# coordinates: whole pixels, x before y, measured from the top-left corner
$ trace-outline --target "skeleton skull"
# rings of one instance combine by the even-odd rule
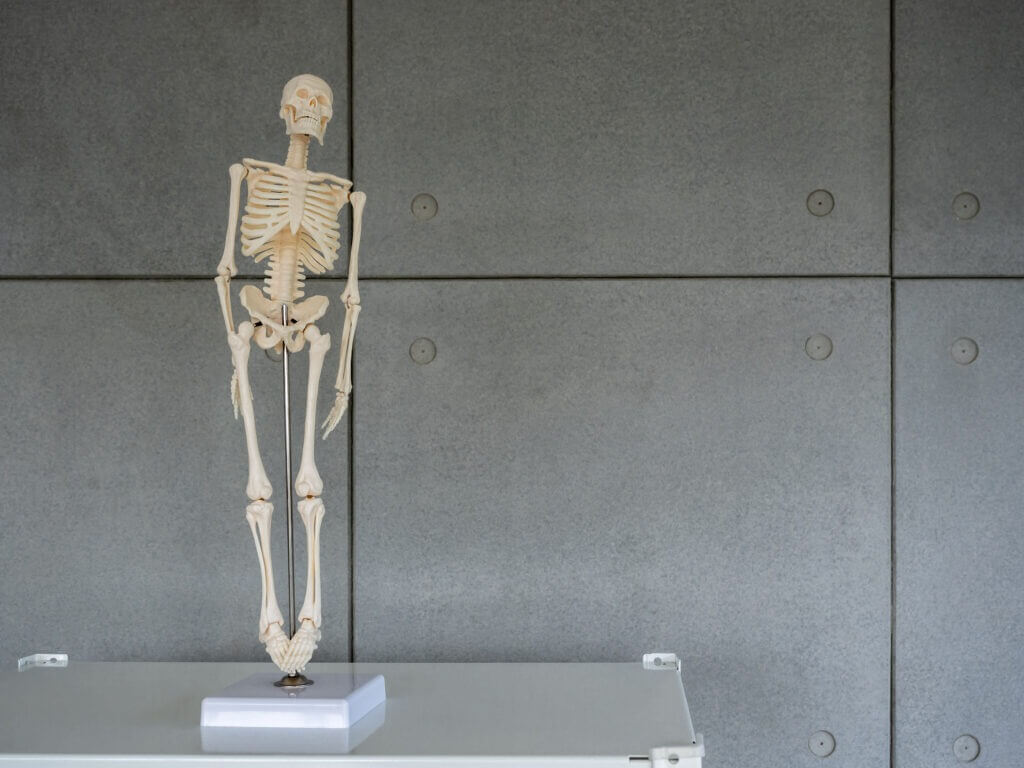
[[[280,116],[286,122],[286,134],[304,134],[313,136],[322,144],[326,126],[332,116],[333,94],[328,84],[320,78],[309,74],[303,74],[293,78],[283,87]]]

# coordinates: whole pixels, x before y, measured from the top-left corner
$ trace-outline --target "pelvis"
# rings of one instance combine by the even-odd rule
[[[281,316],[281,304],[272,301],[264,296],[257,287],[250,285],[243,287],[240,292],[240,301],[249,313],[256,328],[253,341],[262,349],[269,349],[283,343],[289,352],[299,352],[305,344],[304,329],[322,317],[328,309],[329,302],[326,296],[313,296],[292,305],[289,310],[287,325],[283,324]]]

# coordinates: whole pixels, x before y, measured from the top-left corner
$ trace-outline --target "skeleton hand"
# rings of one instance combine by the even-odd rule
[[[333,431],[340,421],[348,406],[349,396],[347,392],[339,391],[336,396],[334,404],[330,412],[321,427],[325,429],[323,436],[324,440]]]

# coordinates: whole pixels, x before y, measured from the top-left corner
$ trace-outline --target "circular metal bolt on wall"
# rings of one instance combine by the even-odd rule
[[[432,340],[422,337],[416,339],[410,347],[409,352],[411,359],[416,363],[422,365],[428,364],[434,360],[436,356],[436,346]]]
[[[962,337],[953,342],[951,349],[951,355],[956,362],[961,365],[968,365],[975,361],[979,353],[979,349],[977,343],[971,339],[966,337]]]
[[[805,350],[808,356],[814,360],[825,360],[832,354],[833,348],[833,344],[830,338],[823,334],[818,333],[809,337],[805,344]]]
[[[416,219],[421,221],[425,221],[433,218],[438,213],[438,204],[436,199],[430,194],[422,193],[415,196],[412,201],[411,208],[413,214]]]
[[[835,738],[830,732],[822,730],[812,734],[809,740],[809,747],[811,752],[815,755],[822,758],[827,757],[834,752],[836,745]]]
[[[812,192],[807,199],[807,207],[810,213],[816,216],[825,216],[832,212],[834,205],[834,198],[827,190],[819,189]]]
[[[952,206],[953,213],[960,219],[965,220],[974,218],[980,212],[980,201],[974,194],[967,192],[962,192],[954,198]]]
[[[980,745],[977,739],[971,735],[965,734],[957,738],[953,744],[953,753],[960,762],[970,762],[976,759],[980,753]]]

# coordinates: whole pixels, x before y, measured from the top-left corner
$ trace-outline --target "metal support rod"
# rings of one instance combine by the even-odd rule
[[[292,479],[292,464],[291,453],[292,443],[290,409],[290,387],[289,352],[286,343],[282,340],[282,346],[285,454],[286,473],[285,496],[287,535],[288,606],[289,638],[294,638],[296,631],[295,588],[294,547],[294,525]],[[278,687],[297,689],[312,685],[314,681],[299,673],[292,673],[284,676],[273,684]],[[288,311],[286,303],[281,306],[281,320],[284,327],[288,327]]]
[[[285,485],[285,496],[287,535],[288,606],[289,638],[293,637],[296,631],[294,549],[293,526],[292,465],[291,453],[292,443],[290,412],[289,352],[286,344],[282,341],[284,420],[286,480]],[[288,314],[287,305],[283,304],[281,310],[282,326],[288,327]]]

